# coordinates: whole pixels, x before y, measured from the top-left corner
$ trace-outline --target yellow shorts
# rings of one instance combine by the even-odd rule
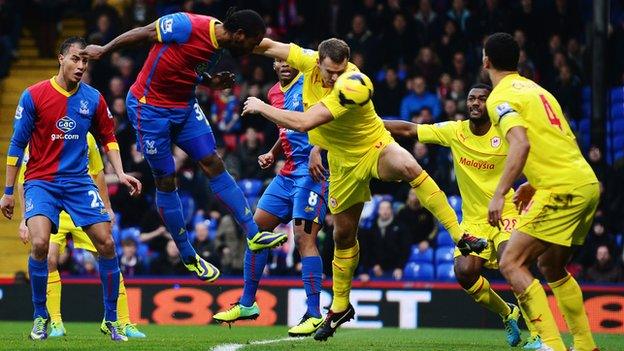
[[[378,171],[378,161],[382,151],[391,143],[395,141],[390,137],[385,138],[377,142],[361,158],[346,158],[338,157],[329,153],[328,158],[330,171],[329,186],[329,208],[332,214],[336,214],[344,211],[356,204],[365,202],[370,200],[371,196],[369,185],[371,178],[379,178]]]
[[[484,266],[491,269],[498,269],[498,248],[501,243],[509,240],[510,236],[515,224],[517,223],[517,218],[504,218],[502,228],[493,227],[488,223],[472,223],[462,222],[461,224],[462,230],[476,237],[486,239],[488,242],[488,247],[479,254],[473,253],[469,254],[486,260]],[[459,250],[456,246],[454,254],[454,257],[462,256]]]
[[[92,252],[96,252],[96,249],[87,234],[80,228],[76,227],[68,213],[62,210],[59,217],[59,224],[58,233],[50,235],[50,242],[59,245],[59,253],[63,253],[67,245],[67,236],[71,233],[74,248],[81,248]]]
[[[542,190],[537,190],[527,208],[521,215],[516,230],[522,232],[544,241],[568,247],[572,245],[582,245],[590,228],[600,197],[598,183],[591,183],[579,187],[565,193]]]

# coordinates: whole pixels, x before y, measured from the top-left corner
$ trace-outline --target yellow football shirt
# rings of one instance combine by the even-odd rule
[[[104,168],[103,162],[95,139],[91,133],[87,133],[88,153],[88,172],[90,176],[94,177],[101,172]],[[24,154],[21,170],[18,177],[18,183],[24,183],[25,177],[24,179],[25,172],[27,168],[28,156],[28,145]]]
[[[566,192],[583,185],[598,182],[595,174],[581,153],[573,133],[570,128],[556,99],[546,90],[534,82],[517,74],[510,74],[502,79],[487,98],[487,107],[490,118],[495,126],[501,130],[501,135],[505,136],[510,129],[517,126],[521,126],[527,129],[527,135],[531,148],[523,171],[531,185],[537,189],[545,189],[558,192]]]
[[[476,223],[487,223],[488,204],[495,191],[503,171],[508,149],[508,145],[501,136],[497,128],[492,126],[486,134],[481,136],[474,135],[470,129],[468,120],[462,121],[444,122],[431,125],[419,124],[417,128],[418,140],[424,143],[430,143],[450,147],[452,155],[456,177],[462,201],[463,222]],[[518,216],[512,201],[513,190],[506,195],[503,215],[504,219]]]

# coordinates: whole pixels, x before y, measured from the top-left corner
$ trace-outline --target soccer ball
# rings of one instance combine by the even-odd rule
[[[335,84],[335,89],[337,89],[339,96],[340,104],[345,107],[348,107],[356,105],[363,106],[370,101],[373,94],[374,87],[370,79],[364,74],[360,72],[346,72],[338,78]]]

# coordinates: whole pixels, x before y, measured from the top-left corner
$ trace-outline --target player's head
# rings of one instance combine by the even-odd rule
[[[70,37],[61,43],[59,49],[58,58],[60,66],[59,73],[68,83],[77,83],[81,80],[84,73],[87,70],[88,60],[87,56],[81,56],[80,53],[86,46],[86,41],[80,37]]]
[[[486,70],[490,71],[494,70],[499,71],[517,71],[517,69],[519,58],[519,45],[511,35],[507,33],[499,32],[489,36],[486,40],[483,51],[483,65]]]
[[[484,84],[479,83],[472,86],[468,94],[467,99],[467,106],[470,120],[477,123],[482,122],[488,121],[489,119],[486,106],[486,101],[492,89],[491,86]]]
[[[350,56],[350,49],[346,42],[340,39],[334,38],[330,38],[321,42],[318,47],[318,53],[319,55],[318,64],[321,74],[323,85],[327,87],[332,87],[340,75],[346,71]]]
[[[266,31],[266,27],[263,19],[257,12],[247,9],[238,11],[231,7],[223,23],[223,27],[229,33],[229,40],[220,44],[229,51],[232,56],[237,57],[250,54],[253,50],[260,42],[264,36]]]
[[[288,84],[298,75],[299,71],[292,67],[286,62],[282,60],[276,59],[274,62],[273,67],[277,75],[280,82],[283,86]]]

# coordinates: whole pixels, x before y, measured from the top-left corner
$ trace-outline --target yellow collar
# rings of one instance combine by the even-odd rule
[[[67,91],[58,84],[55,80],[56,76],[53,76],[50,80],[50,82],[53,88],[66,97],[69,97],[76,93],[80,85],[80,83],[78,83],[76,87],[70,91]]]
[[[210,33],[210,38],[213,45],[215,49],[219,49],[219,45],[216,37],[216,33],[215,26],[217,22],[220,23],[222,23],[218,21],[216,19],[212,21],[211,20],[209,29]]]
[[[292,85],[296,83],[302,74],[300,71],[297,76],[289,83],[285,86],[281,86],[281,83],[279,86],[281,91],[284,92],[285,92],[292,87]]]

